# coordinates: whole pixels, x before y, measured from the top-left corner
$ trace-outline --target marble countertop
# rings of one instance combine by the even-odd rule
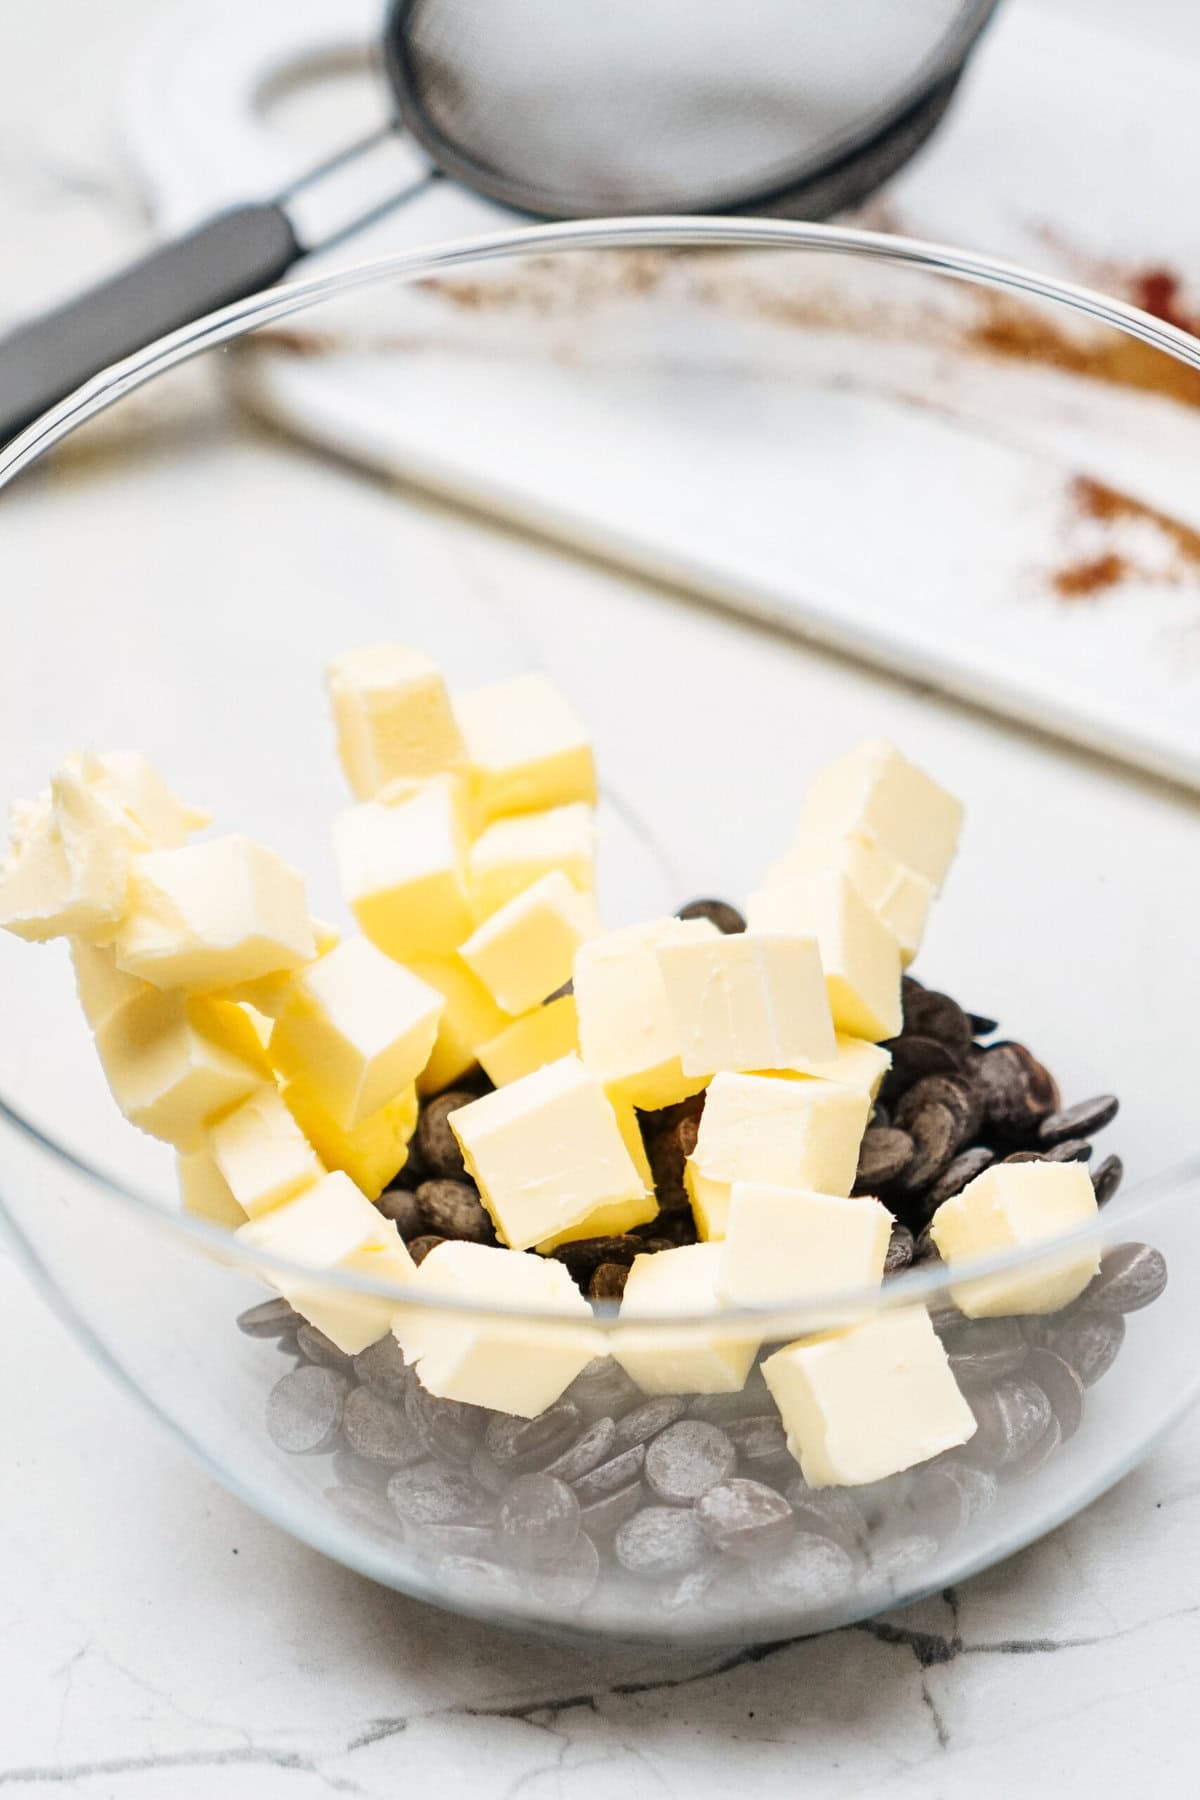
[[[1194,1420],[1089,1511],[1009,1562],[924,1605],[825,1638],[724,1653],[574,1652],[515,1640],[381,1590],[296,1543],[203,1477],[85,1359],[12,1263],[0,1256],[0,1422],[7,1457],[0,1512],[0,1800],[65,1789],[91,1800],[297,1800],[332,1792],[378,1799],[442,1788],[456,1795],[555,1800],[727,1795],[743,1784],[764,1795],[1000,1800],[1021,1792],[1106,1795],[1139,1783],[1168,1798],[1194,1794],[1193,1689],[1200,1658],[1200,1428]],[[123,64],[155,0],[111,0],[80,42],[78,0],[41,0],[0,24],[0,235],[21,254],[6,259],[5,313],[44,301],[142,241],[145,226],[112,142],[111,111]],[[524,641],[553,665],[572,631],[599,656],[608,609],[622,605],[621,577],[556,559],[554,597],[573,582],[569,628],[537,569],[544,554],[411,496],[389,496],[393,524],[508,604]],[[1011,766],[1046,782],[1047,805],[1106,807],[1116,828],[1177,846],[1196,822],[1179,799],[1008,733]],[[830,706],[846,692],[895,723],[929,705],[900,686],[793,646],[785,654],[797,705]],[[750,679],[768,687],[785,653],[772,639],[697,615],[696,639],[723,634]],[[924,720],[926,738],[980,768],[981,742],[999,731],[948,705]],[[1159,937],[1189,943],[1194,899],[1157,896]],[[634,728],[610,747],[618,781],[644,772],[646,745]],[[301,453],[255,439],[244,448],[257,480]],[[647,610],[644,599],[624,615],[649,643],[679,609]],[[160,429],[154,481],[172,482],[170,417]],[[84,483],[93,515],[108,505],[103,464]],[[1092,945],[1062,947],[1081,979]],[[340,473],[350,510],[355,479]]]

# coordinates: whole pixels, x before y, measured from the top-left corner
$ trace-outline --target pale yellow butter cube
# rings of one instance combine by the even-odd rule
[[[397,644],[350,650],[332,659],[326,674],[333,710],[340,760],[352,790],[359,799],[372,799],[381,787],[398,777],[423,777],[459,766],[465,751],[442,675],[434,663],[418,651]]]
[[[274,1019],[287,1001],[293,970],[287,969],[217,990],[212,997],[237,1001],[270,1020]],[[310,920],[317,959],[339,944],[341,934],[337,926],[314,916]]]
[[[233,1195],[248,1217],[258,1216],[320,1180],[327,1172],[274,1084],[260,1088],[207,1128],[207,1147]]]
[[[432,1395],[531,1419],[555,1402],[588,1362],[604,1351],[588,1305],[563,1265],[502,1249],[448,1240],[424,1257],[412,1285],[412,1293],[446,1302],[442,1308],[402,1307],[397,1314],[392,1328],[408,1362],[416,1362],[421,1385]],[[453,1311],[454,1303],[502,1309],[527,1317],[508,1318]]]
[[[466,882],[466,841],[460,825],[458,797],[449,779],[431,779],[398,805],[365,802],[345,811],[335,824],[335,848],[341,891],[365,936],[392,957],[406,961],[417,955],[450,955],[471,931]]]
[[[798,1074],[829,1081],[863,1092],[873,1103],[892,1062],[891,1052],[878,1044],[837,1032],[835,1056],[829,1060],[806,1063]]]
[[[293,976],[290,993],[274,1027],[269,1048],[270,1061],[281,1076],[304,1086],[343,1131],[352,1131],[412,1084],[429,1059],[444,1006],[443,996],[363,938],[351,938]]]
[[[682,1071],[689,1076],[723,1070],[746,1071],[802,1067],[813,1059],[833,1059],[836,1045],[819,949],[814,937],[748,931],[742,934],[667,939],[656,947],[657,960],[678,1035]]]
[[[710,1072],[684,1073],[680,1027],[671,1006],[657,954],[663,946],[711,941],[720,935],[710,921],[662,918],[600,935],[582,946],[576,955],[574,985],[582,1060],[610,1089],[643,1110],[656,1110],[675,1103],[704,1088]]]
[[[659,1210],[653,1173],[646,1150],[636,1109],[620,1097],[609,1093],[608,1098],[615,1114],[622,1138],[645,1189],[643,1197],[601,1206],[574,1225],[537,1244],[539,1252],[547,1253],[561,1244],[588,1238],[623,1234],[655,1218]]]
[[[186,1151],[202,1147],[204,1127],[270,1078],[267,1062],[249,1019],[235,1005],[152,988],[121,1005],[95,1031],[96,1048],[113,1096],[125,1116],[137,1127]]]
[[[525,1249],[572,1227],[601,1206],[644,1199],[645,1187],[626,1146],[617,1118],[600,1082],[586,1071],[578,1058],[570,1055],[449,1114],[449,1122],[500,1236],[513,1249]]]
[[[53,779],[48,793],[12,809],[12,837],[0,879],[0,926],[31,942],[66,936],[97,943],[110,943],[126,908],[131,859],[148,843],[142,829],[108,793],[89,784],[80,773],[65,766]]]
[[[717,1282],[717,1295],[732,1305],[783,1305],[880,1285],[893,1224],[890,1212],[874,1198],[843,1198],[810,1190],[757,1182],[734,1182],[731,1187],[729,1211]]]
[[[177,1158],[177,1172],[183,1209],[191,1215],[230,1230],[235,1230],[246,1222],[247,1214],[237,1201],[223,1175],[208,1151],[204,1149],[181,1154]]]
[[[573,994],[565,994],[513,1021],[495,1036],[479,1046],[478,1061],[494,1086],[501,1087],[547,1064],[579,1051],[577,1012]]]
[[[810,1486],[862,1485],[888,1477],[968,1441],[976,1429],[975,1417],[957,1385],[946,1354],[923,1306],[890,1310],[846,1330],[810,1337],[787,1346],[764,1361],[761,1370],[780,1412],[790,1448]]]
[[[603,929],[593,897],[579,892],[564,873],[556,870],[546,875],[504,905],[481,924],[461,946],[460,955],[505,1013],[513,1017],[527,1012],[570,980],[578,947]]]
[[[422,1096],[439,1094],[476,1066],[481,1045],[491,1040],[508,1025],[508,1015],[501,1010],[481,983],[457,955],[446,958],[413,958],[408,965],[416,975],[443,996],[444,1005],[433,1050],[416,1083]]]
[[[66,766],[120,807],[145,836],[145,848],[171,848],[183,845],[191,833],[211,823],[212,813],[180,801],[148,758],[137,752],[126,751],[88,752],[68,757]]]
[[[369,1199],[375,1202],[405,1164],[418,1116],[418,1103],[415,1085],[410,1086],[351,1131],[341,1129],[313,1094],[308,1093],[300,1083],[286,1083],[283,1089],[283,1099],[301,1130],[328,1169],[344,1171]]]
[[[860,837],[879,847],[903,866],[926,878],[936,889],[942,885],[957,847],[963,812],[960,802],[884,740],[867,740],[821,770],[812,781],[803,802],[796,840],[829,843],[846,837]]]
[[[347,1274],[390,1288],[405,1288],[413,1282],[417,1268],[393,1224],[382,1217],[344,1172],[332,1172],[303,1193],[244,1225],[237,1233],[239,1241],[260,1256],[263,1277],[308,1321],[332,1339],[345,1354],[355,1355],[387,1333],[401,1303],[399,1295],[369,1294],[338,1290],[321,1281],[321,1274]],[[312,1275],[274,1269],[270,1263],[275,1256],[313,1271]]]
[[[952,1275],[956,1264],[1028,1249],[1089,1225],[1098,1217],[1098,1206],[1091,1178],[1085,1163],[996,1163],[935,1211],[930,1234]],[[1057,1312],[1078,1296],[1100,1269],[1099,1247],[1037,1257],[1023,1270],[952,1284],[950,1292],[955,1304],[968,1317]]]
[[[906,867],[875,842],[855,836],[830,841],[802,838],[769,869],[766,886],[786,886],[796,878],[832,868],[844,874],[897,940],[905,968],[912,963],[921,944],[935,892],[933,884],[922,875]]]
[[[803,1187],[834,1195],[848,1196],[856,1175],[859,1150],[871,1106],[867,1094],[831,1082],[758,1074],[718,1073],[709,1086],[695,1149],[684,1170],[699,1233],[705,1239],[724,1238],[733,1183],[744,1180]]]
[[[211,991],[299,967],[313,958],[316,948],[301,876],[275,853],[245,837],[235,834],[200,844],[149,852],[134,859],[130,867],[127,910],[116,933],[117,966],[162,988],[180,987],[195,991]]]
[[[580,892],[591,892],[595,884],[595,817],[593,808],[581,801],[498,819],[486,827],[475,840],[468,853],[468,884],[473,917],[480,922],[509,900],[552,871],[560,869]]]
[[[646,1394],[738,1392],[744,1385],[758,1349],[758,1337],[722,1327],[718,1318],[695,1327],[638,1327],[638,1319],[698,1316],[721,1310],[717,1287],[721,1256],[721,1245],[698,1244],[636,1256],[628,1277],[620,1307],[619,1329],[610,1344],[612,1355]]]
[[[96,1032],[125,1002],[152,991],[149,984],[117,968],[114,949],[110,946],[98,946],[73,938],[70,949],[79,1001],[89,1027]]]
[[[542,674],[530,674],[490,685],[455,697],[454,709],[465,745],[474,802],[481,822],[503,815],[553,807],[576,801],[595,803],[597,790],[593,755],[584,723],[554,685]]]
[[[834,870],[797,878],[786,887],[766,887],[751,896],[747,912],[752,930],[810,932],[817,938],[835,1027],[841,1032],[873,1041],[898,1036],[902,1026],[900,949],[893,934],[865,902],[846,876]]]

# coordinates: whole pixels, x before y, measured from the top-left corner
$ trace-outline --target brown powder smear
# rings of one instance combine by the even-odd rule
[[[1151,525],[1173,547],[1174,561],[1167,567],[1141,567],[1114,549],[1068,563],[1054,571],[1049,579],[1054,592],[1065,601],[1093,600],[1132,579],[1157,585],[1177,586],[1189,581],[1200,581],[1200,532],[1179,520],[1091,477],[1076,476],[1070,484],[1068,499],[1076,518],[1110,525],[1129,520]]]

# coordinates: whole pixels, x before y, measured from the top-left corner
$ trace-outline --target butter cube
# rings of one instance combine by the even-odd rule
[[[268,1065],[249,1018],[232,1004],[151,989],[120,1006],[96,1030],[95,1043],[108,1084],[121,1111],[135,1126],[184,1150],[201,1149],[205,1126],[269,1079]]]
[[[744,1385],[758,1349],[758,1338],[724,1330],[716,1320],[698,1327],[637,1327],[637,1319],[701,1316],[722,1306],[717,1291],[722,1249],[718,1244],[697,1244],[635,1257],[620,1306],[619,1329],[611,1341],[612,1355],[646,1394],[738,1392]]]
[[[525,1249],[562,1232],[602,1206],[643,1199],[646,1190],[623,1139],[619,1123],[600,1083],[571,1055],[450,1113],[449,1122],[500,1236],[512,1249]]]
[[[416,1266],[393,1224],[383,1218],[343,1172],[332,1172],[300,1195],[240,1227],[237,1239],[262,1257],[264,1278],[306,1319],[349,1355],[355,1355],[386,1334],[401,1302],[399,1297],[343,1291],[321,1282],[320,1274],[348,1274],[389,1287],[408,1287],[415,1277]],[[274,1256],[313,1270],[312,1276],[269,1267]]]
[[[283,1090],[283,1100],[317,1155],[328,1169],[344,1171],[369,1200],[376,1201],[407,1162],[408,1148],[417,1124],[418,1104],[415,1085],[409,1086],[351,1131],[342,1130],[320,1103],[301,1083],[287,1083]]]
[[[953,1274],[955,1264],[1027,1249],[1088,1225],[1099,1215],[1095,1191],[1085,1163],[1026,1162],[994,1164],[936,1210],[931,1223],[931,1237]],[[1100,1269],[1099,1248],[1041,1256],[1020,1271],[951,1284],[953,1302],[968,1318],[1058,1311],[1078,1296]]]
[[[748,1181],[806,1187],[831,1195],[848,1196],[856,1175],[859,1149],[871,1106],[867,1094],[830,1082],[769,1075],[718,1073],[709,1086],[694,1153],[685,1166],[685,1178],[700,1235],[707,1240],[725,1237],[733,1183]]]
[[[624,1234],[656,1217],[659,1210],[653,1173],[646,1150],[636,1109],[627,1101],[608,1092],[608,1098],[617,1120],[623,1142],[646,1191],[642,1197],[601,1206],[574,1225],[537,1244],[538,1252],[547,1253],[561,1244],[590,1238]]]
[[[116,934],[117,966],[162,988],[181,987],[196,991],[219,989],[303,965],[315,955],[315,942],[300,875],[269,849],[235,834],[197,845],[149,852],[134,859],[129,871],[128,907]]]
[[[246,1222],[247,1215],[236,1199],[212,1157],[206,1149],[178,1155],[177,1171],[182,1203],[185,1211],[212,1224],[234,1230]]]
[[[95,1032],[127,1001],[152,991],[148,983],[117,969],[113,947],[95,945],[73,938],[69,947],[75,974],[77,994],[89,1027]]]
[[[146,846],[145,834],[109,795],[89,784],[79,773],[66,767],[55,776],[48,793],[14,809],[12,839],[0,878],[0,926],[29,941],[46,941],[62,935],[99,943],[109,943],[125,910],[131,857]]]
[[[431,780],[397,805],[364,802],[342,813],[335,826],[335,850],[342,893],[364,934],[388,955],[407,962],[412,956],[451,954],[471,930],[465,874],[466,847],[455,789],[448,779]]]
[[[827,1061],[810,1061],[798,1072],[807,1076],[837,1083],[865,1094],[873,1103],[892,1062],[891,1053],[882,1046],[863,1039],[836,1033],[836,1055]]]
[[[936,889],[942,885],[956,849],[962,821],[962,804],[885,741],[868,739],[819,772],[810,785],[802,806],[796,841],[812,844],[857,837],[877,846],[904,867],[924,877]]]
[[[905,968],[913,961],[922,941],[936,888],[926,877],[904,866],[873,840],[851,837],[831,841],[800,839],[768,872],[767,885],[787,887],[794,878],[832,869],[844,874],[866,902],[896,938]]]
[[[327,1172],[273,1083],[262,1087],[207,1128],[207,1148],[235,1198],[248,1217],[256,1217],[320,1180]]]
[[[968,1441],[977,1428],[974,1416],[957,1385],[946,1354],[923,1306],[890,1310],[846,1330],[819,1335],[790,1344],[764,1361],[761,1370],[780,1412],[792,1454],[799,1461],[805,1480],[813,1487],[868,1484],[904,1470]]]
[[[888,1210],[874,1198],[848,1198],[760,1182],[736,1182],[732,1185],[727,1225],[717,1283],[718,1296],[732,1305],[783,1305],[881,1284],[893,1221]]]
[[[597,793],[594,760],[585,725],[546,676],[532,674],[499,682],[456,697],[453,707],[464,739],[474,802],[480,821],[579,801],[595,804]]]
[[[840,1032],[874,1041],[898,1036],[902,1026],[900,949],[893,934],[869,907],[847,878],[835,870],[798,878],[786,887],[766,887],[750,897],[748,914],[752,930],[811,932],[818,941],[834,1023]]]
[[[478,922],[487,918],[502,905],[551,871],[561,870],[580,892],[591,892],[595,883],[595,825],[593,808],[581,802],[500,818],[486,827],[475,840],[468,854],[468,883],[473,916]]]
[[[556,1401],[585,1365],[604,1349],[591,1322],[591,1310],[563,1265],[497,1248],[448,1240],[425,1256],[411,1285],[413,1293],[447,1301],[446,1310],[401,1308],[392,1328],[408,1362],[416,1362],[421,1385],[432,1395],[531,1419]],[[454,1302],[529,1315],[518,1319],[452,1312]]]
[[[412,1084],[429,1059],[444,1006],[442,995],[362,938],[351,938],[294,975],[290,994],[275,1024],[269,1047],[270,1060],[280,1076],[303,1085],[343,1131],[352,1131]]]
[[[213,997],[236,1001],[252,1009],[269,1020],[276,1018],[289,997],[292,969],[278,971],[214,991]],[[310,923],[314,939],[316,957],[323,956],[340,942],[340,929],[327,921],[312,916]]]
[[[452,1086],[458,1079],[476,1066],[479,1048],[503,1030],[509,1021],[480,981],[457,956],[445,958],[412,958],[408,965],[416,975],[443,996],[444,1005],[433,1050],[417,1081],[417,1090],[422,1096],[437,1094]]]
[[[513,1017],[531,1010],[571,979],[576,952],[581,944],[598,935],[602,927],[593,898],[578,891],[562,871],[552,871],[498,909],[462,944],[460,955],[505,1013]]]
[[[464,755],[462,738],[452,712],[443,677],[433,662],[419,652],[396,644],[348,651],[334,658],[327,671],[340,759],[352,790],[359,799],[371,799],[384,784],[400,776],[422,777],[457,767]]]
[[[812,1059],[832,1059],[837,1051],[819,950],[815,938],[748,931],[742,934],[667,939],[656,947],[657,960],[677,1032],[682,1072],[688,1076],[722,1070],[746,1071],[803,1067]]]
[[[183,845],[190,834],[212,822],[211,812],[193,807],[178,799],[153,764],[142,753],[126,751],[88,752],[67,758],[67,767],[122,808],[144,836],[144,848],[171,848]]]
[[[684,1073],[681,1032],[669,999],[657,953],[667,944],[705,942],[720,938],[710,921],[662,918],[601,935],[582,945],[576,956],[574,986],[582,1060],[606,1085],[643,1110],[656,1110],[677,1102],[703,1089],[711,1071]]]
[[[496,1087],[501,1087],[547,1064],[579,1051],[577,1013],[573,994],[566,993],[506,1025],[498,1034],[479,1046],[478,1057],[480,1065]]]

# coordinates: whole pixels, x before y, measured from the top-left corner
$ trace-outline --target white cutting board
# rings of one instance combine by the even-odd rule
[[[485,304],[468,310],[437,293],[373,292],[323,310],[305,354],[266,345],[236,362],[246,400],[318,444],[920,678],[1144,766],[1200,786],[1200,549],[1184,533],[1200,529],[1200,409],[1179,399],[978,352],[989,301],[950,285],[905,296],[868,269],[797,268],[762,257],[729,260],[717,276],[686,261],[654,267],[649,294],[559,269],[490,284]],[[1195,272],[1200,314],[1200,141],[1193,124],[1200,65],[1040,10],[1035,0],[1009,0],[975,60],[959,101],[933,144],[867,211],[868,223],[989,251],[1126,293],[1148,265]],[[168,14],[137,70],[130,112],[132,141],[164,229],[176,229],[228,200],[277,189],[319,148],[373,124],[386,102],[352,70],[377,21],[377,6],[356,0],[213,0]],[[443,184],[334,253],[338,262],[497,227],[500,210]],[[402,186],[419,164],[399,141],[381,175]],[[1096,482],[1136,503],[1096,517]],[[1093,589],[1085,571],[1102,558],[1120,576]],[[813,309],[837,301],[836,324],[813,331]],[[882,342],[863,328],[886,296]],[[291,110],[261,104],[291,82]],[[1080,570],[1086,597],[1063,595]],[[808,330],[793,323],[799,292]]]

